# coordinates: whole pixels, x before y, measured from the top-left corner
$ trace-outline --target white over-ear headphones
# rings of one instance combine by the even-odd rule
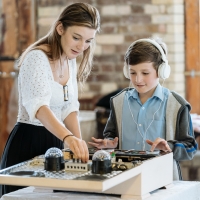
[[[164,51],[160,45],[155,41],[151,39],[140,39],[134,42],[129,46],[128,50],[136,44],[136,43],[144,41],[148,42],[152,44],[160,51],[162,58],[163,62],[158,68],[158,77],[162,79],[163,79],[169,78],[170,72],[171,70],[169,64],[168,66],[168,61],[164,52]],[[129,75],[129,71],[127,63],[125,61],[123,71],[124,75],[126,78],[130,79]]]

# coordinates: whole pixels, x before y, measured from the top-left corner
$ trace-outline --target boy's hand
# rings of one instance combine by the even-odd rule
[[[89,144],[99,149],[106,148],[116,148],[118,143],[118,137],[115,137],[114,140],[104,139],[97,139],[93,137],[92,138],[93,142],[88,142]]]
[[[161,150],[165,152],[170,152],[172,151],[167,142],[167,141],[161,138],[157,138],[156,140],[152,142],[151,140],[146,140],[146,141],[150,146],[151,144],[151,150],[149,151],[154,151],[155,148]]]

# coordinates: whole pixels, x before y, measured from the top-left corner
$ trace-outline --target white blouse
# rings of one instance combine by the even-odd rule
[[[43,51],[39,50],[31,50],[26,56],[20,68],[18,80],[19,100],[19,108],[17,120],[19,122],[31,124],[39,126],[43,126],[39,120],[35,118],[36,113],[41,106],[45,105],[49,107],[59,121],[63,123],[64,119],[72,112],[77,111],[78,113],[79,107],[78,96],[77,81],[76,77],[77,73],[76,59],[69,60],[69,69],[70,77],[66,85],[67,91],[68,101],[64,101],[64,93],[63,86],[54,80],[51,68],[49,61],[46,55]]]

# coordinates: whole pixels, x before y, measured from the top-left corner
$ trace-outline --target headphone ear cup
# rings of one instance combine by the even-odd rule
[[[164,62],[159,66],[158,71],[158,77],[162,79],[164,79],[169,78],[171,69],[170,70],[170,66]]]
[[[125,61],[123,69],[124,76],[128,79],[130,79],[128,69],[128,67]]]

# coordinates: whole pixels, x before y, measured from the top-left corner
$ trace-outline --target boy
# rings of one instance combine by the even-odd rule
[[[100,139],[92,138],[93,142],[88,143],[98,148],[115,148],[124,149],[149,150],[153,151],[155,148],[167,152],[173,152],[174,164],[173,179],[178,180],[182,179],[179,163],[178,161],[192,159],[197,149],[197,144],[195,140],[189,111],[191,108],[190,104],[178,94],[163,87],[159,84],[159,78],[164,80],[170,76],[170,67],[166,56],[167,52],[165,43],[158,39],[141,39],[132,43],[129,47],[125,55],[124,76],[129,79],[134,88],[128,88],[111,98],[111,112],[104,131],[104,140]]]

